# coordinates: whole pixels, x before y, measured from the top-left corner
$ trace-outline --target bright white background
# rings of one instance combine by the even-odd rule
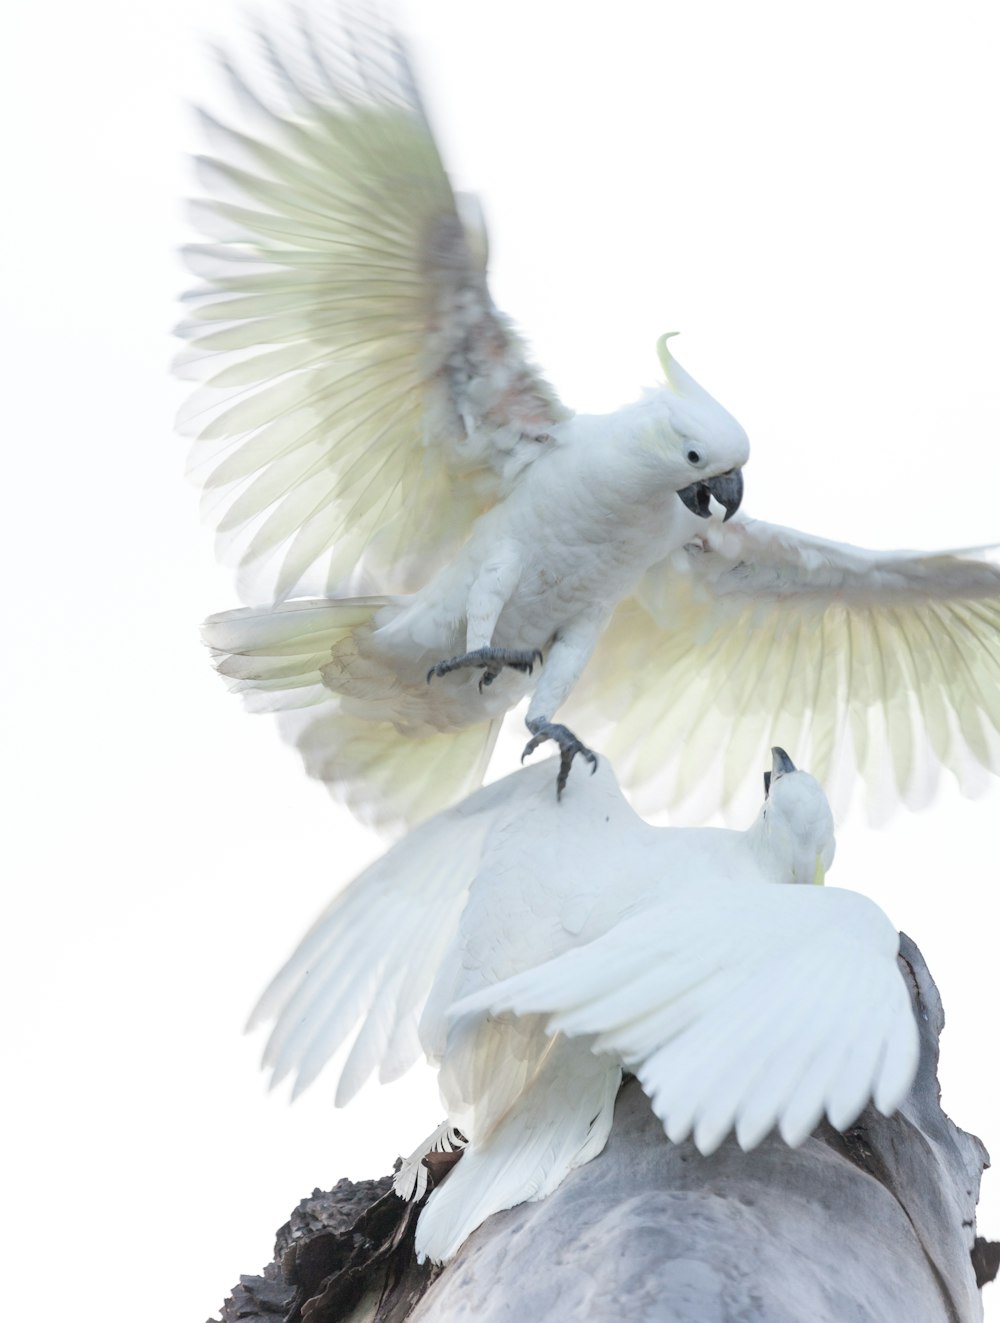
[[[4,97],[3,454],[3,849],[9,881],[3,937],[7,1135],[13,1150],[4,1299],[12,1317],[53,1299],[105,1319],[202,1323],[238,1276],[268,1260],[273,1232],[300,1196],[341,1176],[379,1175],[439,1119],[430,1080],[367,1090],[347,1113],[334,1113],[322,1085],[290,1110],[256,1072],[258,1044],[239,1035],[253,998],[323,900],[379,848],[305,779],[266,721],[246,717],[211,672],[196,635],[202,615],[237,603],[181,476],[185,448],[170,432],[179,392],[166,375],[186,177],[181,155],[194,142],[181,99],[214,86],[201,37],[237,32],[235,6],[222,0],[91,0],[21,8],[6,27],[0,85]],[[876,546],[960,546],[1000,540],[1000,276],[996,174],[998,52],[991,4],[733,2],[480,3],[409,3],[425,88],[460,184],[482,192],[491,225],[497,300],[517,317],[565,399],[583,410],[614,407],[657,378],[652,343],[663,329],[682,329],[677,355],[747,426],[753,443],[745,507],[753,514]],[[975,803],[947,792],[921,817],[903,815],[875,834],[856,816],[842,832],[833,882],[867,891],[923,946],[949,1012],[941,1072],[944,1106],[959,1123],[1000,1147],[996,1062],[997,787]],[[1000,1192],[987,1173],[980,1230],[1000,1237]]]

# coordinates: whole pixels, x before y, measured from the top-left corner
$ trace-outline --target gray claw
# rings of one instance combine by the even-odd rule
[[[553,740],[558,744],[560,751],[560,766],[556,781],[557,799],[560,799],[567,782],[573,759],[576,755],[582,755],[591,765],[591,775],[596,771],[598,760],[596,754],[584,745],[566,726],[541,719],[535,719],[526,723],[532,735],[521,754],[521,764],[542,743],[548,740]]]
[[[492,683],[504,668],[510,668],[531,676],[536,663],[541,664],[543,656],[539,649],[526,650],[485,647],[437,663],[427,671],[427,684],[436,676],[440,677],[458,669],[478,667],[487,671],[479,683],[479,692]]]

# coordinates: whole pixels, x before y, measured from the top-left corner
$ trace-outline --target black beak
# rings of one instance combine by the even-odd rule
[[[798,770],[793,762],[788,755],[782,748],[776,746],[771,749],[772,757],[772,775],[776,778],[781,775]]]
[[[677,494],[688,509],[701,518],[707,518],[711,513],[710,500],[713,496],[725,509],[724,521],[729,519],[739,508],[742,500],[744,487],[742,471],[737,469],[713,478],[696,482],[681,490]]]
[[[771,751],[772,755],[772,769],[763,773],[765,799],[768,798],[772,779],[776,779],[789,772],[793,772],[797,770],[793,762],[784,750],[778,746],[774,746]]]

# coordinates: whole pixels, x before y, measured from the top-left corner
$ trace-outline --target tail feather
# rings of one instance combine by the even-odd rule
[[[338,650],[352,644],[356,632],[367,627],[378,610],[388,602],[386,598],[363,598],[338,601],[296,601],[265,608],[245,608],[213,615],[203,625],[203,638],[211,649],[217,671],[232,682],[231,689],[242,694],[249,711],[282,711],[332,699],[332,688],[323,674]]]
[[[366,597],[353,599],[292,601],[265,608],[245,608],[209,617],[203,632],[219,672],[227,678],[250,712],[279,712],[283,737],[298,748],[309,774],[322,782],[366,824],[390,830],[413,825],[474,790],[481,782],[499,731],[500,720],[486,721],[455,731],[422,730],[414,734],[400,734],[390,700],[407,695],[390,662],[365,647],[374,616],[393,599]]]
[[[391,600],[382,596],[336,600],[298,600],[261,608],[242,608],[219,613],[209,617],[204,626],[204,638],[216,655],[232,654],[261,660],[261,665],[266,668],[269,658],[290,657],[319,652],[329,661],[329,650],[339,641],[370,620],[379,609]]]
[[[533,1080],[502,1119],[478,1142],[474,1135],[456,1166],[432,1193],[420,1217],[416,1232],[417,1259],[445,1262],[454,1256],[468,1236],[491,1214],[524,1202],[542,1199],[554,1191],[574,1168],[588,1162],[604,1149],[612,1125],[614,1102],[621,1079],[621,1069],[606,1057],[594,1056],[586,1044],[557,1037],[550,1045]]]

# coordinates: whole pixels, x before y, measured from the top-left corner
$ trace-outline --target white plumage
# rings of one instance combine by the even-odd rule
[[[487,290],[485,234],[476,208],[453,195],[398,38],[365,9],[340,24],[294,11],[279,41],[262,36],[270,74],[263,94],[229,68],[239,105],[239,130],[202,117],[213,155],[199,162],[207,199],[195,204],[195,222],[211,240],[187,250],[201,283],[190,295],[181,372],[204,378],[182,420],[197,436],[193,457],[245,595],[266,605],[212,617],[205,630],[221,671],[257,710],[274,710],[311,771],[370,822],[415,822],[480,783],[503,713],[532,691],[527,721],[536,739],[557,738],[564,777],[578,744],[551,720],[571,695],[566,718],[610,749],[628,782],[659,808],[693,796],[692,812],[736,802],[742,769],[779,739],[839,791],[860,770],[882,805],[923,802],[946,764],[967,786],[998,765],[1000,712],[1000,570],[985,553],[871,553],[740,517],[724,525],[711,510],[713,493],[735,510],[748,443],[741,427],[659,347],[667,384],[608,416],[575,417],[534,369]],[[442,662],[471,653],[466,666],[426,679]]]
[[[769,796],[749,830],[653,828],[629,808],[606,761],[593,777],[572,778],[560,804],[551,793],[551,767],[544,764],[512,775],[421,825],[351,884],[321,917],[262,998],[254,1020],[274,1020],[264,1059],[278,1078],[293,1073],[298,1091],[312,1081],[351,1034],[357,1035],[337,1085],[337,1103],[345,1103],[374,1070],[383,1081],[397,1077],[423,1052],[437,1065],[448,1122],[469,1140],[461,1159],[428,1200],[417,1229],[418,1253],[445,1261],[488,1214],[551,1192],[571,1169],[598,1154],[607,1140],[623,1064],[638,1074],[673,1140],[692,1134],[701,1152],[710,1153],[733,1127],[742,1146],[752,1148],[775,1124],[789,1144],[801,1143],[825,1112],[839,1128],[852,1122],[870,1097],[886,1113],[900,1104],[917,1066],[917,1035],[906,988],[896,966],[897,934],[879,908],[859,895],[819,886],[835,849],[830,809],[817,783],[776,749]],[[403,1178],[412,1190],[416,1154]]]

